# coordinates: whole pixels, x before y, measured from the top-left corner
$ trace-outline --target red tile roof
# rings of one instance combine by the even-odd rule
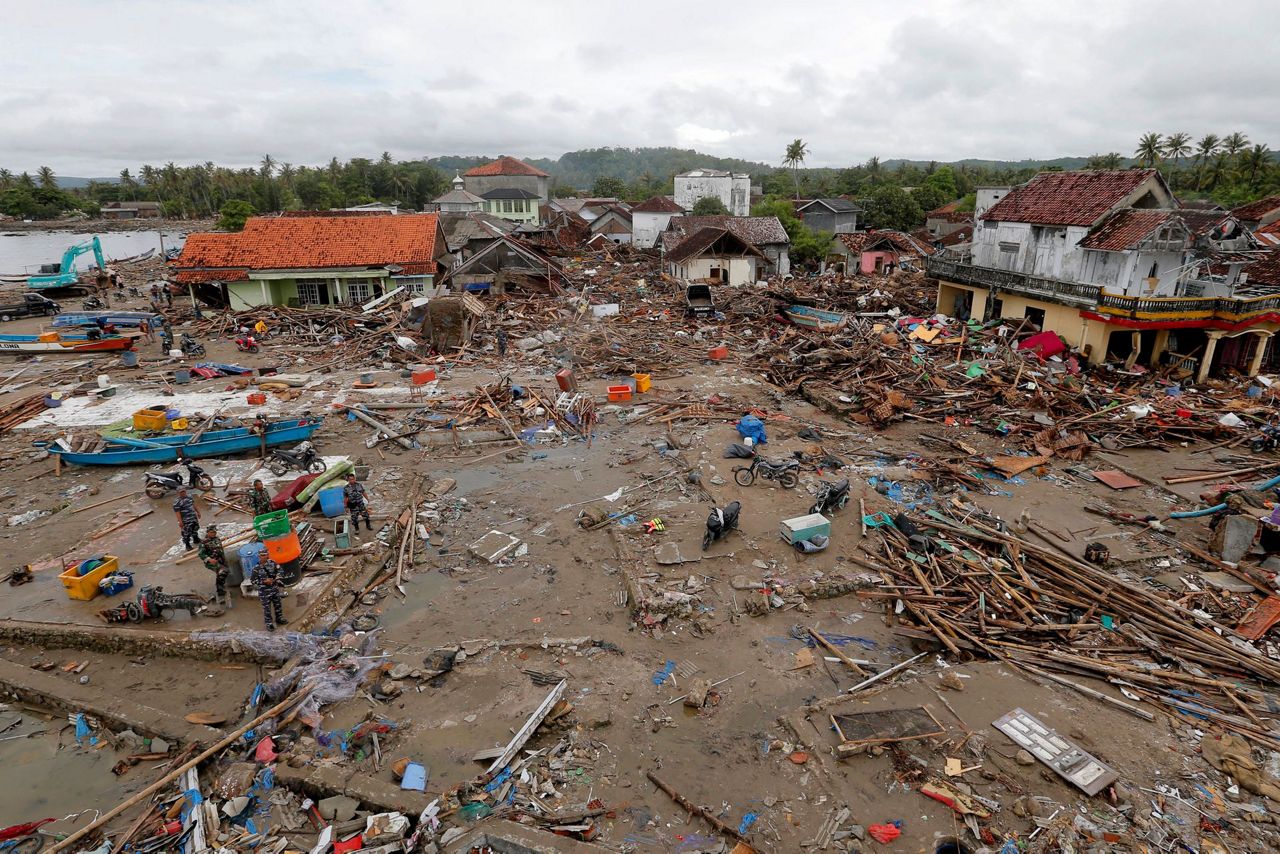
[[[1248,222],[1258,222],[1268,214],[1280,208],[1280,195],[1274,195],[1237,207],[1230,212],[1240,220]]]
[[[510,176],[550,177],[548,174],[524,162],[510,156],[504,155],[489,163],[475,167],[463,173],[465,177]]]
[[[1066,226],[1091,226],[1105,213],[1132,193],[1145,182],[1159,174],[1153,168],[1109,171],[1045,172],[1038,175],[1025,184],[1013,190],[994,205],[982,216],[982,220]]]
[[[437,235],[442,233],[437,213],[425,214],[336,217],[257,217],[249,219],[242,233],[198,233],[190,235],[174,265],[182,281],[244,278],[248,270],[380,267],[396,263],[409,275],[435,273],[436,257],[445,250],[443,240],[437,246]]]
[[[973,235],[973,225],[967,225],[942,237],[937,241],[944,247],[949,247],[964,243],[968,243],[972,241]]]
[[[842,233],[836,236],[851,252],[860,254],[887,243],[902,254],[922,257],[934,254],[936,250],[929,244],[901,231],[883,230],[869,230],[864,232]]]
[[[636,205],[632,209],[633,212],[672,213],[677,214],[683,213],[684,209],[668,196],[655,196]]]
[[[1124,209],[1110,216],[1079,243],[1079,248],[1112,251],[1123,251],[1131,248],[1140,242],[1170,218],[1170,212],[1162,210]]]
[[[1280,287],[1280,249],[1272,249],[1261,256],[1258,260],[1243,267],[1241,271],[1247,275],[1246,287],[1252,289],[1256,286],[1265,285],[1275,287]]]
[[[961,214],[967,216],[972,216],[971,212],[959,211],[959,206],[963,200],[957,199],[925,213],[926,219],[933,218],[947,218],[953,214]],[[949,219],[947,221],[955,221]]]
[[[679,264],[698,256],[710,249],[717,241],[722,239],[729,243],[738,244],[742,252],[764,257],[762,252],[755,246],[726,228],[707,225],[699,228],[690,233],[674,246],[668,250],[666,260],[671,263]]]
[[[1271,247],[1280,246],[1280,219],[1254,231],[1253,235],[1263,247]]]

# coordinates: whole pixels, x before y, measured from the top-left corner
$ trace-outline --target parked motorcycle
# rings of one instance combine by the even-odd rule
[[[235,339],[236,348],[241,352],[258,353],[260,348],[255,338],[251,335],[242,335]]]
[[[809,509],[809,514],[827,513],[844,508],[848,501],[850,484],[848,478],[835,482],[821,482],[815,503]]]
[[[90,296],[82,301],[82,308],[87,311],[105,308],[105,304],[103,300],[96,296]]]
[[[143,297],[143,293],[138,287],[134,286],[128,286],[127,291],[129,296],[139,298]]]
[[[306,441],[291,450],[273,449],[267,462],[267,468],[275,475],[282,476],[291,470],[297,470],[309,473],[323,473],[327,468],[326,464],[319,456],[311,442]]]
[[[750,486],[758,476],[768,480],[777,480],[784,488],[793,488],[797,485],[800,465],[798,461],[793,459],[778,461],[772,461],[757,457],[749,467],[735,467],[733,471],[735,481],[742,486]]]
[[[722,508],[714,508],[707,518],[706,529],[702,542],[702,550],[706,550],[713,543],[728,535],[730,531],[737,529],[741,503],[734,500]]]
[[[188,333],[184,332],[181,336],[180,342],[180,346],[185,356],[200,357],[205,356],[206,352],[204,345]]]
[[[163,587],[146,585],[140,589],[134,602],[122,603],[114,607],[99,611],[99,615],[108,623],[132,622],[137,624],[145,619],[171,619],[178,610],[187,610],[192,617],[197,616],[208,604],[204,598],[196,594],[167,594],[163,592]]]
[[[214,488],[214,483],[211,477],[206,474],[203,469],[189,459],[182,459],[179,464],[188,470],[188,481],[184,483],[181,471],[163,472],[146,472],[144,490],[149,497],[156,498],[164,497],[168,493],[185,486],[198,487],[203,490],[208,490]]]
[[[1280,448],[1280,426],[1266,425],[1259,430],[1259,435],[1252,439],[1251,444],[1251,449],[1253,453],[1260,453],[1266,451],[1275,451]]]

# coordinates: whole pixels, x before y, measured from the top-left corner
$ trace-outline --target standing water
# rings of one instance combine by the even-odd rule
[[[36,275],[41,265],[60,262],[67,247],[93,239],[95,232],[49,231],[17,231],[5,232],[0,224],[0,275]],[[137,231],[97,232],[105,257],[108,261],[134,256],[153,248],[158,254],[161,244],[161,232],[156,230]],[[186,235],[182,232],[165,230],[163,234],[163,245],[166,250],[182,246]],[[84,270],[96,263],[90,253],[77,258],[77,269]]]

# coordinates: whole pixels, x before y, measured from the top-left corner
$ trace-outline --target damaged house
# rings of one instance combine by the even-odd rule
[[[662,246],[669,259],[669,255],[681,241],[698,231],[707,228],[728,230],[743,243],[759,250],[765,260],[755,281],[768,276],[787,276],[790,271],[789,255],[790,239],[778,218],[773,216],[720,216],[675,216],[670,219],[666,230],[662,236]],[[723,281],[732,280],[727,268],[721,268]]]
[[[493,240],[462,263],[449,270],[442,280],[452,292],[502,295],[511,290],[557,294],[565,280],[562,266],[538,247],[509,235],[503,235]]]
[[[1272,261],[1234,217],[1221,212],[1183,209],[1155,169],[1043,173],[1014,189],[979,216],[968,251],[939,253],[928,261],[928,273],[938,281],[937,310],[957,317],[1006,318],[1056,333],[1094,364],[1111,359],[1146,366],[1171,365],[1200,381],[1217,372],[1258,373],[1280,322],[1280,293]]]
[[[858,273],[865,276],[886,275],[904,266],[917,267],[934,251],[932,245],[903,232],[887,230],[871,230],[849,234],[838,234],[828,255],[827,262],[835,267],[837,272]]]
[[[176,281],[218,288],[220,298],[234,311],[261,305],[311,306],[316,305],[363,304],[404,287],[410,294],[423,295],[432,291],[448,252],[438,214],[250,217],[241,233],[194,233],[189,235],[179,257],[173,263]]]
[[[767,260],[761,250],[726,228],[709,225],[700,228],[674,242],[664,255],[669,274],[682,280],[710,280],[722,284],[737,285],[753,283],[763,278]]]
[[[632,243],[641,248],[654,248],[658,243],[662,234],[667,228],[672,217],[685,214],[685,210],[671,198],[666,196],[656,196],[631,207],[632,223]]]

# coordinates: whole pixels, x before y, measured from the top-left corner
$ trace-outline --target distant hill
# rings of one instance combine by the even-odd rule
[[[519,158],[550,174],[557,182],[581,189],[588,189],[598,177],[613,177],[631,183],[646,177],[661,182],[680,172],[699,167],[705,167],[750,173],[754,176],[770,173],[777,168],[766,164],[739,159],[705,155],[694,150],[667,147],[651,148],[613,148],[608,147],[567,152],[556,159],[540,158]],[[493,160],[492,156],[443,156],[430,158],[426,161],[443,172],[451,179],[455,171],[460,173],[472,167]]]
[[[901,165],[913,166],[922,168],[926,167],[932,162],[939,166],[948,165],[954,168],[962,165],[977,169],[1008,170],[1042,169],[1046,167],[1059,167],[1065,170],[1073,170],[1082,169],[1088,161],[1089,157],[1060,157],[1048,159],[1027,159],[1015,161],[978,159],[972,158],[955,161],[936,161],[897,159],[883,160],[882,164],[885,168],[894,169]],[[1123,166],[1131,165],[1131,161],[1126,159]]]
[[[109,183],[119,183],[119,177],[107,177],[89,178],[58,175],[56,179],[58,187],[65,190],[80,189],[87,187],[90,182]]]

